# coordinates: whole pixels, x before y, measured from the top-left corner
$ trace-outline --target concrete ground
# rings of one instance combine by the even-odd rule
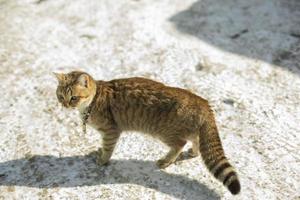
[[[0,199],[172,199],[259,199],[264,200],[280,199],[300,200],[300,29],[300,2],[296,0],[247,0],[184,0],[88,0],[0,0],[0,85],[1,93],[0,116]],[[242,193],[234,197],[208,173],[200,158],[180,161],[164,170],[157,169],[154,162],[167,151],[166,147],[151,138],[146,138],[137,133],[129,133],[122,136],[109,166],[99,167],[95,165],[93,152],[101,146],[101,136],[89,127],[87,135],[83,135],[77,111],[68,111],[61,108],[55,97],[56,81],[50,72],[55,71],[68,72],[74,69],[80,69],[88,72],[98,79],[107,80],[123,77],[142,76],[161,81],[169,85],[186,88],[209,100],[215,111],[225,151],[231,162],[237,169],[242,185]]]

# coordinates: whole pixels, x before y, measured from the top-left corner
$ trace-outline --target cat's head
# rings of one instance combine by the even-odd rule
[[[74,71],[66,74],[60,73],[54,73],[54,74],[58,81],[58,86],[56,92],[57,98],[60,103],[65,107],[70,108],[79,108],[88,106],[91,102],[95,94],[96,89],[96,85],[95,82],[91,76],[84,72]]]

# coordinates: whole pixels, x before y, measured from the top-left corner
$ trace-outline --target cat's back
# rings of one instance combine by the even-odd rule
[[[153,80],[141,77],[131,77],[133,78],[128,78],[116,79],[109,81],[109,82],[114,89],[114,90],[119,91],[123,90],[126,91],[139,89],[150,90],[157,90],[155,89],[166,87],[164,84]]]
[[[113,91],[114,97],[114,102],[120,103],[124,105],[128,104],[135,105],[141,104],[145,106],[156,105],[168,103],[175,102],[174,97],[166,92],[166,86],[159,82],[144,78],[138,77],[132,77],[134,78],[115,79],[108,82]]]
[[[110,87],[112,88],[116,95],[121,96],[123,100],[130,100],[135,104],[137,100],[141,100],[141,102],[153,104],[158,103],[163,104],[167,103],[174,104],[185,104],[187,105],[196,104],[204,106],[205,105],[209,105],[207,101],[201,97],[185,89],[167,86],[164,84],[150,79],[139,77],[133,77],[131,78],[116,79],[109,81]]]

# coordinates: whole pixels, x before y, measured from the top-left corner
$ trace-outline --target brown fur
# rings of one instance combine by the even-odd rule
[[[57,95],[60,102],[66,107],[77,107],[82,114],[90,105],[92,109],[87,123],[102,133],[103,147],[99,150],[98,163],[105,164],[109,161],[121,132],[131,130],[138,131],[149,134],[165,143],[170,149],[166,156],[157,161],[157,165],[161,168],[165,168],[174,162],[182,150],[187,141],[191,141],[193,146],[189,151],[189,155],[193,156],[197,156],[200,152],[205,164],[212,174],[226,186],[232,194],[236,194],[240,192],[240,184],[236,172],[225,157],[212,110],[206,100],[186,90],[178,88],[166,86],[164,84],[143,78],[132,78],[111,80],[107,82],[103,81],[96,81],[87,73],[75,71],[67,74],[55,74],[59,82],[57,90]],[[72,96],[76,97],[71,101]]]

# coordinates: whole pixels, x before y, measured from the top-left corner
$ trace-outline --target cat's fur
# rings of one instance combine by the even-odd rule
[[[138,131],[149,134],[165,143],[170,149],[166,156],[157,161],[157,165],[161,168],[165,168],[174,162],[181,152],[187,141],[192,141],[192,147],[189,151],[189,156],[197,156],[200,152],[205,164],[211,173],[227,187],[233,195],[240,192],[240,184],[236,172],[225,157],[215,121],[213,112],[206,100],[186,90],[178,88],[166,86],[164,84],[143,78],[132,78],[111,80],[107,82],[103,81],[95,81],[91,76],[84,72],[74,71],[67,74],[55,74],[59,82],[57,93],[58,100],[66,107],[77,107],[82,115],[90,105],[91,111],[87,123],[102,133],[103,146],[99,151],[97,163],[102,165],[107,163],[112,155],[115,146],[121,132],[131,130]]]

